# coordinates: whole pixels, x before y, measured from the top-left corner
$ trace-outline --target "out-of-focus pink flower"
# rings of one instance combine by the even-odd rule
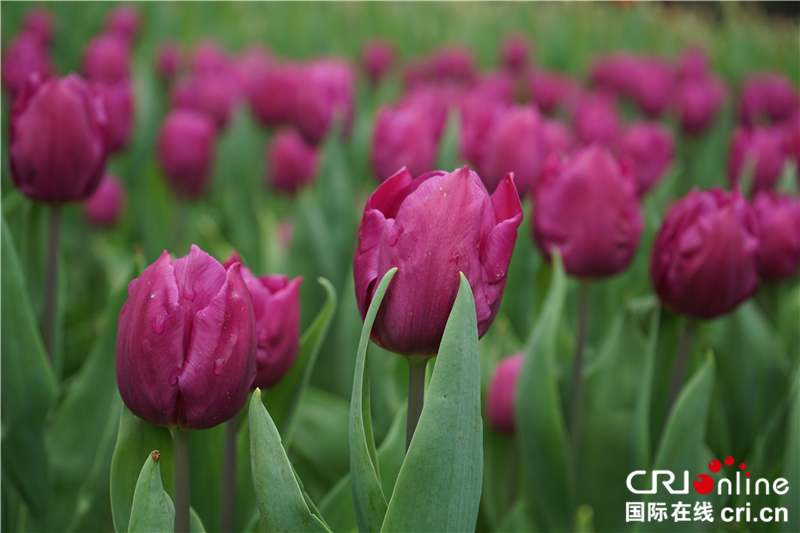
[[[552,113],[559,107],[565,107],[566,104],[577,97],[579,89],[574,81],[567,76],[558,74],[550,71],[539,69],[530,78],[530,86],[532,98],[538,107],[545,113]]]
[[[268,51],[263,47],[259,45],[252,45],[236,58],[233,69],[238,79],[242,94],[248,98],[257,90],[259,81],[262,77],[272,66],[274,61]]]
[[[507,357],[500,362],[495,369],[490,383],[486,400],[486,410],[489,423],[496,431],[512,435],[515,433],[515,399],[519,374],[523,361],[523,353],[518,353]]]
[[[642,195],[653,188],[663,177],[673,158],[674,152],[674,143],[672,135],[668,129],[659,122],[649,121],[642,121],[630,125],[622,135],[617,144],[617,155],[620,160],[627,160],[633,163],[638,195]]]
[[[644,113],[651,117],[658,117],[666,110],[671,101],[674,83],[674,74],[670,65],[655,56],[639,59],[635,74],[635,80],[631,95]]]
[[[119,219],[124,208],[125,200],[125,191],[122,182],[115,176],[111,174],[106,174],[102,179],[98,187],[92,195],[83,203],[83,211],[86,218],[94,225],[106,228],[114,226]]]
[[[48,51],[41,38],[37,35],[25,32],[15,37],[9,46],[4,52],[2,60],[2,82],[13,98],[21,91],[25,83],[32,74],[36,74],[41,79],[45,79],[53,75],[53,71]]]
[[[678,83],[675,96],[675,106],[684,132],[693,135],[701,133],[707,129],[713,121],[725,97],[725,87],[721,80],[715,76],[710,75],[703,77],[693,77]]]
[[[619,119],[614,98],[608,94],[595,92],[585,95],[579,99],[573,117],[573,126],[581,142],[585,144],[597,143],[608,145],[617,137],[620,127]]]
[[[573,132],[568,125],[554,119],[550,119],[544,118],[542,126],[543,141],[546,148],[546,159],[553,154],[562,155],[569,153],[577,144],[577,140]]]
[[[276,133],[268,145],[267,156],[267,166],[270,170],[268,175],[270,184],[277,189],[287,192],[292,193],[312,182],[316,176],[318,157],[315,147],[308,145],[301,135],[295,129],[285,129]]]
[[[709,69],[709,60],[704,48],[696,45],[688,47],[682,52],[677,69],[677,75],[679,79],[684,80],[704,78],[710,74]]]
[[[214,146],[216,138],[216,130],[213,121],[205,114],[191,109],[173,109],[165,118],[158,136],[158,156],[160,164],[168,179],[169,184],[179,194],[192,198],[199,196],[207,188],[214,156]]]
[[[434,131],[428,118],[419,107],[408,106],[397,109],[382,106],[377,112],[371,148],[371,161],[373,171],[379,182],[383,182],[405,166],[413,177],[417,177],[432,170],[435,160],[437,144]]]
[[[127,41],[117,35],[107,33],[94,38],[86,47],[83,58],[83,72],[87,79],[103,83],[112,84],[128,79],[130,74],[130,47]]]
[[[217,44],[211,41],[202,41],[194,50],[191,56],[190,65],[192,73],[196,75],[217,74],[227,73],[230,66],[230,62],[227,53]]]
[[[136,6],[128,4],[118,6],[111,10],[106,20],[106,31],[124,38],[131,45],[139,33],[141,22],[141,14],[139,10]]]
[[[322,59],[309,64],[302,69],[297,89],[293,119],[303,137],[311,144],[319,144],[327,133],[336,116],[340,116],[342,133],[345,137],[349,136],[352,123],[354,107],[354,80],[352,68],[346,61],[338,59]]]
[[[732,185],[738,185],[749,159],[753,161],[752,192],[772,189],[780,176],[784,166],[786,157],[783,147],[783,133],[779,128],[757,127],[751,128],[739,126],[734,132],[730,148],[728,162],[729,178]]]
[[[628,52],[618,52],[611,54],[602,56],[594,61],[591,68],[590,76],[593,83],[596,87],[622,94],[630,95],[632,93],[638,71],[639,58]]]
[[[521,35],[512,35],[503,41],[500,51],[500,62],[508,69],[515,72],[520,71],[527,67],[529,62],[529,44],[526,38]]]
[[[773,121],[780,121],[789,118],[798,106],[798,92],[789,79],[781,74],[775,73],[766,73],[757,75],[751,75],[743,81],[742,86],[739,105],[740,118],[745,124],[750,125],[757,123],[760,119],[767,118]]]
[[[24,28],[24,32],[38,37],[44,45],[49,45],[52,39],[55,25],[52,16],[49,11],[43,8],[37,8],[27,13],[25,17]]]
[[[228,76],[217,74],[208,74],[190,77],[184,80],[174,87],[171,98],[174,106],[180,108],[193,109],[207,114],[214,122],[218,129],[224,129],[228,122],[233,105],[237,95],[237,88],[233,79]]]
[[[130,80],[123,80],[114,84],[98,84],[99,90],[103,96],[108,124],[107,128],[109,152],[115,152],[125,147],[128,143],[133,129],[134,115],[134,101],[132,84]]]
[[[158,48],[156,59],[156,69],[160,77],[165,80],[171,80],[176,74],[179,68],[181,52],[177,43],[173,42],[165,42]]]
[[[461,157],[471,164],[473,168],[479,171],[483,168],[487,144],[487,137],[496,119],[507,110],[508,105],[479,98],[467,98],[461,101],[461,124],[459,140],[459,148]]]
[[[288,63],[276,63],[255,77],[249,98],[252,111],[256,117],[263,125],[269,126],[278,125],[290,121],[293,117],[296,104],[296,98],[301,81],[300,66]]]
[[[362,62],[373,87],[379,83],[393,63],[395,54],[393,47],[386,41],[378,39],[374,39],[366,43],[362,51]]]
[[[465,84],[471,83],[476,80],[477,74],[472,53],[468,48],[459,46],[451,46],[436,51],[430,58],[432,70],[434,74],[439,81],[449,80]]]
[[[760,244],[757,263],[759,276],[766,279],[780,279],[791,277],[800,267],[800,199],[786,195],[778,195],[772,192],[762,191],[757,193],[753,202],[753,207],[758,221],[760,237]]]
[[[794,159],[795,164],[798,168],[798,176],[800,179],[800,107],[798,107],[792,117],[784,123],[782,127],[783,131],[783,146],[785,155]]]

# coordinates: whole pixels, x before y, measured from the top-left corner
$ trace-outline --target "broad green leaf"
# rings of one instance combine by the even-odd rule
[[[460,287],[443,335],[436,363],[417,428],[398,476],[381,531],[390,532],[458,532],[475,530],[480,503],[483,469],[483,432],[480,395],[480,370],[477,323],[474,300],[470,286],[462,272],[460,279]]]
[[[190,507],[190,533],[206,533],[206,529],[200,517],[194,508],[195,507]]]
[[[127,408],[123,406],[119,424],[119,429],[116,445],[111,463],[110,482],[110,498],[115,532],[120,533],[128,531],[132,503],[136,485],[141,470],[140,459],[154,450],[160,451],[159,467],[163,474],[162,482],[167,493],[172,493],[174,485],[174,458],[172,437],[169,429],[150,424],[132,414]]]
[[[161,452],[153,451],[148,456],[137,480],[132,505],[128,533],[167,533],[174,530],[175,522],[175,508],[171,499],[164,489],[162,484],[159,461]]]
[[[798,499],[796,487],[800,487],[800,389],[800,372],[795,370],[793,380],[793,398],[788,425],[786,447],[784,455],[785,459],[783,476],[789,483],[790,490],[783,497],[782,506],[787,508],[788,518],[783,530],[787,533],[800,530],[800,499]]]
[[[251,437],[251,464],[254,487],[263,525],[266,531],[315,531],[320,533],[329,531],[322,520],[310,511],[283,446],[278,431],[262,403],[260,390],[256,389],[250,402],[249,417]]]
[[[524,359],[518,379],[516,398],[515,420],[524,474],[528,479],[528,508],[544,523],[549,530],[566,531],[571,527],[575,505],[575,499],[568,442],[557,382],[556,357],[556,339],[559,328],[566,295],[566,280],[560,256],[554,253],[552,269],[553,274],[549,291],[537,324],[526,346]]]
[[[396,266],[386,273],[378,286],[365,318],[357,354],[356,365],[350,407],[349,435],[351,480],[358,526],[360,533],[380,531],[386,513],[387,503],[381,486],[380,473],[372,430],[369,401],[369,372],[367,366],[367,349],[373,324],[380,305],[387,289],[397,270]]]
[[[274,418],[276,425],[280,427],[287,450],[290,446],[296,422],[296,412],[303,394],[307,386],[321,347],[328,332],[337,304],[337,296],[333,285],[326,278],[319,278],[318,282],[323,286],[327,294],[327,300],[312,323],[301,338],[300,348],[297,357],[290,370],[279,383],[264,395],[264,404]]]
[[[224,444],[225,422],[212,428],[201,430],[193,430],[189,432],[190,446],[190,490],[192,504],[197,507],[200,516],[205,524],[219,524],[223,462],[224,456]]]
[[[0,399],[2,406],[2,432],[0,438],[2,453],[3,473],[18,491],[33,516],[39,517],[44,515],[49,505],[49,493],[44,438],[46,416],[54,397],[55,383],[52,368],[47,359],[28,295],[25,280],[11,235],[3,218],[2,223],[2,322],[1,340]]]

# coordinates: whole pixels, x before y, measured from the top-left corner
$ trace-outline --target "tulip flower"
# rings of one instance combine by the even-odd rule
[[[528,65],[529,59],[528,43],[524,36],[518,35],[513,35],[503,41],[500,51],[500,61],[508,70],[515,71],[519,71],[523,69]]]
[[[747,161],[752,161],[753,166],[752,187],[753,192],[772,189],[783,171],[786,156],[783,146],[783,132],[777,128],[755,127],[756,128],[737,127],[734,133],[730,148],[728,162],[729,178],[732,185],[737,185],[743,177],[741,173],[745,170]]]
[[[451,81],[463,84],[468,84],[474,81],[477,75],[473,57],[471,52],[468,48],[457,46],[440,49],[431,56],[430,63],[433,74],[438,81]]]
[[[193,198],[203,193],[207,187],[213,161],[216,132],[214,123],[208,116],[197,111],[185,109],[173,109],[167,116],[162,124],[158,139],[158,158],[172,188],[179,194]]]
[[[635,73],[635,81],[633,85],[631,95],[644,113],[651,117],[659,117],[667,108],[671,99],[674,81],[673,72],[669,65],[658,58],[652,57],[639,60]]]
[[[693,318],[710,319],[730,312],[740,303],[754,294],[758,286],[756,260],[759,247],[758,225],[754,212],[738,192],[728,193],[716,188],[701,192],[694,190],[672,207],[664,220],[654,243],[651,264],[651,277],[656,291],[664,304],[679,313]]]
[[[12,181],[25,195],[34,200],[55,203],[81,201],[93,193],[103,175],[107,153],[107,120],[102,97],[77,75],[72,74],[64,78],[44,81],[33,75],[14,101],[11,113],[9,133],[9,161]]]
[[[680,80],[699,79],[707,77],[709,73],[709,60],[705,50],[699,46],[690,46],[682,52],[677,69],[677,75]]]
[[[776,280],[787,278],[795,274],[800,266],[800,200],[786,195],[778,195],[771,192],[763,191],[757,193],[753,202],[753,206],[758,223],[760,236],[760,245],[757,257],[758,274],[761,278]]]
[[[543,141],[546,153],[545,160],[552,154],[562,155],[567,153],[575,146],[577,141],[573,132],[567,125],[559,121],[550,119],[544,119],[542,126]]]
[[[459,272],[463,272],[470,283],[475,299],[479,336],[486,332],[497,313],[505,285],[508,267],[522,215],[521,205],[511,175],[502,181],[493,195],[489,195],[477,174],[465,167],[449,173],[440,171],[428,173],[414,179],[405,168],[381,184],[368,200],[358,234],[358,245],[354,260],[355,289],[359,311],[364,318],[378,282],[388,270],[398,266],[398,271],[387,291],[372,330],[372,339],[384,348],[406,356],[435,356],[459,287]]]
[[[516,391],[518,378],[523,362],[523,353],[517,353],[502,360],[496,367],[488,389],[486,401],[487,418],[492,427],[499,432],[513,435],[515,431],[515,421],[514,416]]]
[[[106,228],[114,226],[121,216],[125,202],[125,191],[122,182],[115,176],[111,174],[106,174],[95,191],[83,204],[83,211],[86,218],[94,225]]]
[[[469,96],[464,98],[461,104],[461,126],[459,134],[459,150],[462,158],[479,170],[483,168],[487,144],[487,136],[494,123],[507,109],[507,105],[493,101],[489,101],[479,98],[473,98]]]
[[[631,94],[635,82],[639,59],[635,55],[625,52],[606,55],[596,60],[591,68],[590,76],[592,81],[597,88],[607,90],[621,94]]]
[[[111,34],[102,34],[90,42],[86,47],[83,58],[83,72],[87,79],[103,83],[112,84],[128,79],[130,72],[130,46],[128,42],[117,35]]]
[[[180,61],[180,48],[175,42],[165,42],[158,49],[156,57],[156,69],[159,76],[165,80],[171,80],[177,73]]]
[[[227,269],[194,244],[188,256],[171,261],[167,251],[128,286],[129,297],[119,316],[116,355],[117,384],[123,400],[132,413],[153,424],[186,430],[210,428],[222,423],[236,415],[246,401],[256,369],[257,333],[253,301],[241,273],[241,265],[235,263]]]
[[[268,389],[276,385],[289,370],[298,353],[300,340],[300,314],[299,289],[303,279],[299,277],[290,281],[287,275],[275,275],[256,277],[247,267],[241,266],[241,275],[251,294],[255,314],[257,341],[256,371],[254,380],[250,388]],[[223,265],[227,270],[242,261],[235,251],[229,260]]]
[[[302,187],[312,182],[316,176],[318,161],[318,156],[316,148],[307,144],[301,135],[293,128],[280,131],[273,137],[268,146],[266,163],[269,169],[269,181],[274,188],[287,192],[293,193]]]
[[[133,5],[119,5],[110,11],[106,21],[106,32],[119,36],[124,39],[131,45],[139,32],[141,21],[141,15],[138,8]]]
[[[226,127],[236,97],[237,89],[231,78],[222,74],[207,74],[194,76],[185,80],[176,86],[172,93],[172,104],[177,108],[193,109],[205,113],[213,120],[217,128],[221,130]]]
[[[604,93],[595,93],[581,97],[578,101],[573,117],[573,125],[578,136],[582,143],[587,144],[595,143],[610,144],[616,137],[620,128],[619,121],[614,98]]]
[[[41,8],[37,8],[27,13],[25,17],[24,26],[24,33],[35,36],[41,40],[41,44],[48,45],[52,39],[55,25],[51,13],[45,9]]]
[[[725,96],[725,86],[718,78],[710,75],[704,77],[695,77],[681,82],[677,85],[674,103],[681,123],[682,130],[691,135],[696,135],[707,129],[715,117]]]
[[[749,76],[742,84],[739,108],[740,119],[747,125],[752,125],[765,118],[775,121],[786,120],[794,112],[800,100],[798,93],[790,80],[781,74],[772,73]]]
[[[108,146],[109,152],[114,152],[123,148],[127,145],[133,128],[134,112],[134,100],[132,92],[132,84],[128,79],[112,85],[99,84],[99,89],[104,99],[106,114],[108,121]]]
[[[190,65],[192,73],[198,76],[222,74],[226,73],[230,65],[227,53],[215,43],[211,41],[204,41],[199,44],[192,53],[190,61]]]
[[[624,133],[617,144],[616,154],[621,160],[626,159],[634,164],[634,173],[637,184],[637,192],[639,196],[652,189],[663,177],[672,160],[674,153],[674,144],[672,136],[669,130],[658,122],[643,122],[632,123]]]
[[[351,126],[353,114],[354,85],[353,74],[349,64],[343,60],[328,59],[316,61],[304,67],[300,75],[300,80],[296,88],[293,121],[305,139],[312,144],[319,144],[327,133],[334,119],[338,115],[342,121],[341,126],[343,135],[348,137]]]
[[[362,51],[362,62],[367,73],[371,84],[375,86],[379,83],[393,62],[395,53],[393,47],[387,42],[380,40],[373,40],[366,43]]]
[[[552,72],[539,69],[530,78],[530,87],[532,98],[538,107],[545,113],[552,113],[559,107],[567,106],[578,97],[578,88],[575,83],[571,78]]]
[[[566,160],[549,158],[533,191],[534,213],[532,224],[535,241],[544,255],[549,258],[553,249],[558,249],[563,259],[565,270],[571,275],[583,278],[600,278],[614,275],[627,267],[636,251],[643,228],[643,221],[636,193],[636,183],[631,171],[620,166],[608,150],[596,145],[574,151]]]
[[[41,79],[49,78],[52,74],[53,70],[47,49],[40,36],[29,33],[22,33],[15,38],[4,52],[2,59],[2,82],[13,98],[21,91],[25,83],[32,74],[36,74]]]
[[[253,89],[249,96],[250,105],[254,115],[265,126],[277,125],[291,120],[294,112],[296,97],[300,82],[300,68],[290,64],[275,64],[258,75],[253,83]]]
[[[800,108],[798,108],[790,119],[785,122],[782,127],[783,133],[783,147],[786,157],[794,159],[794,162],[800,171]],[[800,178],[799,172],[798,178]]]
[[[266,49],[259,45],[253,45],[249,47],[236,58],[232,67],[239,86],[239,92],[243,97],[250,98],[254,91],[257,90],[259,81],[265,72],[272,68],[274,60]]]
[[[371,149],[371,161],[374,174],[381,183],[393,175],[401,168],[406,167],[412,176],[419,176],[431,170],[435,161],[437,145],[433,128],[428,117],[417,107],[408,107],[395,109],[383,107],[378,110]]]

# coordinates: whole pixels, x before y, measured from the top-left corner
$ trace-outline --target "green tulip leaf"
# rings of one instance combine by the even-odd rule
[[[266,531],[311,531],[323,533],[329,531],[322,519],[310,510],[291,464],[281,443],[280,435],[261,400],[261,391],[257,388],[250,402],[249,416],[251,445],[251,460],[252,478],[263,525]]]
[[[554,252],[552,263],[553,276],[544,306],[537,323],[526,346],[523,363],[519,373],[515,404],[515,420],[524,473],[528,480],[528,508],[549,530],[566,531],[571,529],[575,507],[575,500],[565,420],[562,411],[556,365],[556,342],[566,295],[566,280],[561,257]]]
[[[381,531],[390,532],[453,532],[474,531],[476,527],[482,487],[483,463],[483,427],[481,415],[480,378],[477,319],[472,291],[466,277],[461,273],[459,292],[448,319],[418,425],[399,473]]]
[[[4,474],[17,490],[33,517],[43,516],[49,505],[49,493],[45,454],[45,419],[52,403],[55,391],[55,381],[52,368],[47,359],[26,288],[26,284],[13,239],[4,219],[2,219],[2,319],[1,343],[2,359],[0,373],[0,399],[2,415],[2,435],[0,439]]]
[[[161,452],[153,451],[148,456],[137,480],[132,504],[128,533],[167,533],[174,530],[175,522],[175,508],[171,499],[164,489],[162,483],[159,461]]]
[[[367,349],[373,324],[379,308],[389,284],[397,271],[396,267],[386,273],[378,286],[365,318],[358,349],[350,408],[349,440],[350,444],[350,462],[351,478],[358,528],[361,533],[380,531],[386,513],[387,505],[381,485],[380,473],[372,430],[370,411],[369,374],[367,367]]]
[[[290,448],[296,422],[296,414],[300,401],[307,386],[321,347],[328,332],[337,304],[337,294],[332,284],[326,278],[319,278],[318,282],[323,286],[327,294],[327,299],[324,305],[301,339],[300,347],[297,357],[290,370],[279,383],[264,395],[264,404],[274,418],[275,424],[281,428],[281,433],[284,437],[285,448]]]
[[[789,482],[789,487],[800,487],[800,372],[795,370],[793,380],[793,400],[789,416],[784,465],[783,477]],[[781,506],[787,508],[788,520],[785,524],[783,531],[787,533],[800,530],[800,500],[795,489],[794,494],[790,491],[783,495]]]
[[[163,484],[167,493],[172,493],[174,485],[174,459],[172,434],[169,429],[151,424],[137,417],[123,406],[120,418],[118,436],[111,463],[110,482],[110,494],[111,508],[115,531],[119,533],[128,531],[134,494],[141,467],[139,461],[153,450],[160,451],[159,467],[163,474]]]

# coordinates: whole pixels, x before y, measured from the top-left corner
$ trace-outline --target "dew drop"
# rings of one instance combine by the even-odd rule
[[[151,323],[154,330],[158,334],[162,334],[165,328],[166,316],[162,314],[156,314],[153,318]]]
[[[223,367],[224,365],[224,360],[222,359],[216,359],[215,362],[214,374],[216,375],[220,375]]]
[[[398,230],[390,239],[389,243],[390,247],[394,247],[396,244],[399,238],[402,234],[404,231],[404,227],[400,226]]]
[[[151,299],[155,298],[156,294],[151,294],[150,297]]]

